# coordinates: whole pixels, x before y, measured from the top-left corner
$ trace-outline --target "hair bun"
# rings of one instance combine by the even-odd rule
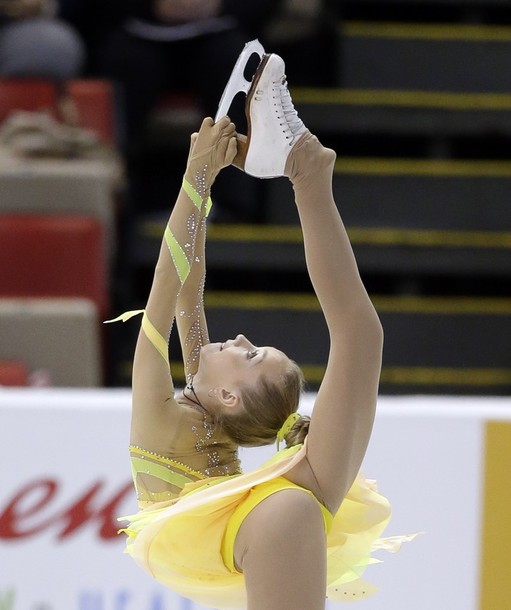
[[[311,419],[309,416],[304,415],[300,415],[299,417],[284,437],[286,443],[286,447],[291,447],[303,443],[308,433]]]

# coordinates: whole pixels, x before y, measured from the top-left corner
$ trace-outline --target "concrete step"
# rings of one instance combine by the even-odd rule
[[[511,219],[509,194],[511,190],[511,162],[448,161],[340,158],[337,163],[334,180],[335,197],[346,225],[362,272],[398,274],[424,274],[509,276],[511,269]],[[263,272],[305,272],[302,238],[290,184],[285,178],[268,181],[267,208],[268,225],[211,225],[208,232],[208,267],[213,270],[259,270]],[[157,256],[166,220],[164,213],[140,218],[132,253],[136,266],[152,266]]]
[[[511,27],[464,24],[446,24],[346,21],[339,24],[340,56],[338,82],[347,88],[360,88],[476,92],[507,93],[511,88]]]
[[[334,195],[347,227],[394,228],[416,230],[493,231],[511,231],[511,161],[426,160],[340,157],[336,162],[334,177]],[[285,178],[268,182],[268,221],[278,224],[298,224],[298,218],[293,204],[294,198],[289,182]]]
[[[300,116],[314,133],[332,135],[365,135],[370,134],[422,136],[427,137],[477,137],[491,135],[511,136],[511,94],[507,92],[499,93],[476,93],[472,92],[438,91],[436,87],[429,90],[391,89],[387,86],[383,88],[291,88],[292,97]]]
[[[511,341],[511,298],[446,298],[410,296],[392,297],[375,295],[372,299],[381,319],[385,332],[385,341],[381,388],[382,393],[502,394],[511,395],[511,359],[509,348]],[[328,336],[324,320],[316,298],[313,294],[268,293],[209,291],[205,300],[211,341],[223,340],[242,332],[257,345],[273,345],[284,351],[302,367],[310,389],[316,389],[322,379],[328,352]],[[177,337],[173,335],[170,349],[173,375],[178,385],[184,382]],[[121,367],[127,375],[130,368],[129,361],[125,360]]]
[[[374,297],[373,301],[382,321],[385,331],[385,343],[382,382],[382,391],[391,393],[412,391],[459,393],[511,393],[511,360],[509,350],[511,342],[511,299],[405,297]],[[316,299],[313,295],[217,292],[205,295],[211,337],[217,339],[243,332],[258,345],[275,344],[303,366],[308,382],[316,386],[321,380],[328,349],[328,337],[322,314]]]

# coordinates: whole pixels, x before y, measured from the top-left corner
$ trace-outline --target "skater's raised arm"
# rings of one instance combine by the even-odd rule
[[[234,126],[226,116],[216,124],[209,118],[204,120],[189,157],[182,186],[166,227],[136,347],[133,368],[133,399],[131,443],[156,451],[162,451],[168,441],[169,432],[178,413],[174,397],[174,388],[168,360],[168,340],[178,304],[189,303],[190,294],[187,283],[191,286],[201,269],[194,269],[197,244],[201,244],[204,218],[207,212],[210,188],[218,172],[232,161],[236,150]],[[198,292],[195,288],[195,301]]]
[[[330,350],[325,375],[318,393],[308,436],[308,460],[326,506],[334,510],[339,506],[357,474],[367,447],[373,424],[381,363],[383,334],[379,320],[361,280],[351,246],[332,195],[332,176],[335,157],[334,151],[323,148],[316,138],[309,134],[303,136],[289,157],[286,172],[292,181],[302,229],[308,271],[327,323],[330,337]]]
[[[187,243],[189,248],[193,250],[193,256],[191,260],[190,271],[186,280],[183,284],[177,298],[175,316],[181,347],[185,377],[190,383],[198,368],[201,347],[209,342],[209,338],[204,308],[204,288],[206,272],[205,258],[206,224],[212,202],[209,198],[206,205],[202,207],[198,219],[195,215],[188,217],[188,230],[189,234],[195,233],[195,240],[193,245],[190,238]],[[193,156],[193,151],[198,134],[192,134],[190,152],[189,157]],[[209,195],[209,190],[205,195]]]

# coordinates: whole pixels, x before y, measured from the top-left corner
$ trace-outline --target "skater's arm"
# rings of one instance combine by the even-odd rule
[[[164,452],[170,431],[179,415],[179,408],[174,398],[174,388],[169,365],[168,352],[168,340],[173,323],[176,309],[183,288],[192,277],[193,264],[201,219],[205,216],[211,186],[219,170],[231,162],[236,150],[233,125],[226,116],[215,125],[211,119],[204,120],[188,162],[182,187],[166,227],[136,347],[133,368],[133,400],[131,442],[151,450]]]
[[[185,245],[190,238],[186,233],[186,217],[197,215],[185,191],[181,188],[166,228],[154,274],[152,284],[136,346],[133,366],[132,383],[132,410],[131,443],[153,451],[164,453],[164,444],[178,412],[174,397],[174,387],[169,364],[168,341],[174,319],[174,314],[180,291],[193,255],[193,251],[187,252]]]
[[[330,349],[325,375],[317,395],[308,437],[308,460],[324,501],[331,509],[338,507],[357,474],[367,447],[373,424],[381,362],[383,335],[381,325],[361,280],[349,240],[332,195],[332,173],[334,158],[333,152],[321,148],[317,140],[310,140],[295,154],[294,181],[295,196],[302,228],[308,271],[327,323],[330,337]]]
[[[205,261],[206,219],[207,212],[200,215],[193,258],[190,273],[178,296],[176,307],[176,323],[178,330],[182,352],[185,377],[187,382],[191,381],[198,368],[201,347],[209,342],[208,330],[204,308],[204,288],[206,272]]]

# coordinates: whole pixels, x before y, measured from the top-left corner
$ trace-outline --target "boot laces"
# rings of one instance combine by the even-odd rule
[[[301,131],[303,127],[303,123],[294,107],[290,93],[287,84],[287,80],[285,75],[283,75],[281,80],[274,83],[276,86],[280,99],[280,103],[282,110],[282,114],[280,118],[283,119],[282,127],[284,127],[284,133],[288,132],[285,138],[290,140],[289,145],[292,145],[295,138]]]
[[[283,75],[278,81],[272,81],[274,97],[273,98],[279,105],[282,112],[277,118],[282,121],[279,126],[283,127],[283,133],[287,134],[285,139],[289,140],[289,146],[292,145],[296,136],[301,134],[304,128],[303,121],[299,118],[298,113],[294,107],[287,83],[286,75]],[[255,99],[260,102],[263,98],[265,93],[264,89],[257,89],[255,93]]]

